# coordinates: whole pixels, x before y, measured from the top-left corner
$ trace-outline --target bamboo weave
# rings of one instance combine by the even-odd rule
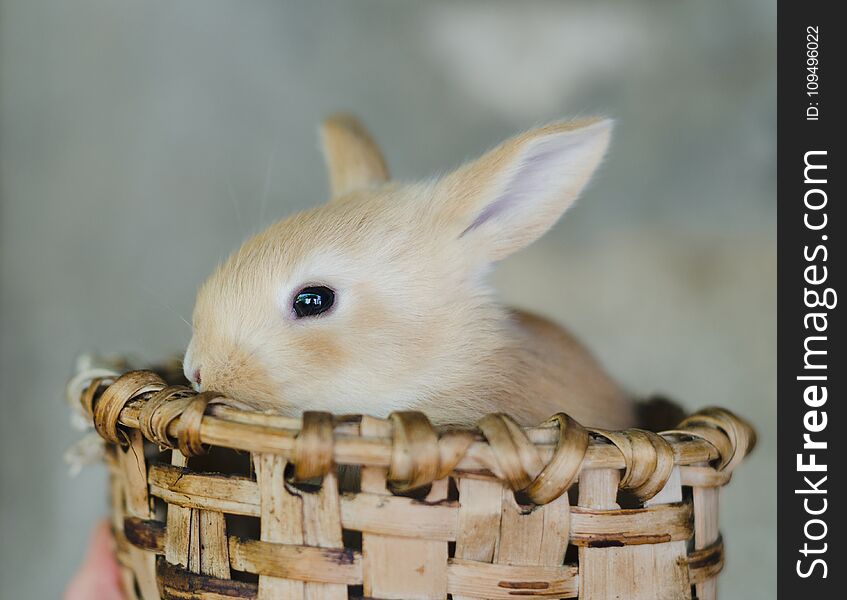
[[[339,417],[311,411],[298,419],[252,412],[232,399],[167,383],[153,371],[130,371],[122,375],[93,371],[75,378],[79,401],[107,445],[113,526],[126,594],[130,600],[178,599],[281,598],[473,599],[540,598],[715,599],[716,579],[724,563],[724,546],[718,530],[718,492],[756,442],[752,428],[726,410],[711,407],[686,418],[675,429],[658,434],[638,429],[613,432],[586,428],[562,413],[536,428],[521,428],[505,414],[486,415],[475,429],[434,428],[421,412],[394,412],[388,419]],[[251,456],[249,473],[222,473],[196,467],[210,447],[233,449]],[[258,520],[257,535],[247,539],[227,532],[234,518]],[[358,466],[358,483],[349,490],[339,483],[341,466]]]

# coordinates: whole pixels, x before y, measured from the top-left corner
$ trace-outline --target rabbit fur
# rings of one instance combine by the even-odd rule
[[[585,425],[620,428],[634,424],[634,404],[583,346],[569,333],[547,319],[501,305],[485,279],[493,264],[543,235],[574,202],[605,155],[611,132],[611,121],[594,119],[550,124],[519,135],[445,176],[418,183],[391,182],[381,152],[359,122],[343,114],[327,119],[320,132],[329,173],[331,201],[278,222],[250,239],[215,270],[198,292],[193,318],[193,336],[184,359],[185,373],[201,389],[214,389],[259,409],[288,414],[311,410],[384,416],[395,410],[421,410],[439,424],[471,424],[488,412],[507,412],[523,425],[536,424],[556,412],[565,411]],[[326,286],[335,292],[335,303],[324,313],[299,319],[291,307],[297,292],[308,286]]]

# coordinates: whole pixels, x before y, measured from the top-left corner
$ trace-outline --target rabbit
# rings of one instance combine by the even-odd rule
[[[337,114],[321,124],[321,139],[330,179],[331,201],[278,222],[250,239],[215,270],[198,291],[193,317],[193,335],[184,358],[184,373],[198,390],[215,390],[264,411],[293,415],[312,410],[385,416],[396,410],[422,410],[437,424],[470,425],[489,412],[506,412],[522,425],[533,425],[558,412],[566,412],[584,425],[613,428],[629,427],[635,420],[635,404],[570,333],[542,317],[501,305],[485,280],[493,264],[541,237],[574,202],[603,158],[613,125],[609,120],[593,119],[549,124],[517,136],[445,176],[418,183],[390,182],[384,158],[370,136],[355,118]]]

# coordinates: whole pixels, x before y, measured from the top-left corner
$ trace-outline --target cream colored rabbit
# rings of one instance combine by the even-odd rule
[[[213,273],[198,293],[193,319],[194,335],[185,357],[185,375],[203,389],[214,389],[262,409],[294,414],[307,410],[386,415],[394,410],[421,409],[436,423],[472,423],[487,412],[506,411],[524,424],[534,424],[562,410],[588,426],[623,427],[634,423],[634,405],[576,339],[548,320],[499,305],[485,280],[492,264],[539,238],[571,206],[601,160],[609,142],[611,122],[603,120],[557,123],[521,134],[443,178],[412,184],[389,182],[382,155],[362,127],[351,117],[337,116],[324,123],[321,137],[331,179],[332,201],[279,222],[249,240]]]

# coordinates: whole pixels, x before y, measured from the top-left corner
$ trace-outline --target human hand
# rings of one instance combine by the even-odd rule
[[[66,588],[63,600],[125,600],[121,589],[120,570],[114,555],[114,543],[108,522],[102,520],[96,526],[91,536],[87,553],[82,564]]]

